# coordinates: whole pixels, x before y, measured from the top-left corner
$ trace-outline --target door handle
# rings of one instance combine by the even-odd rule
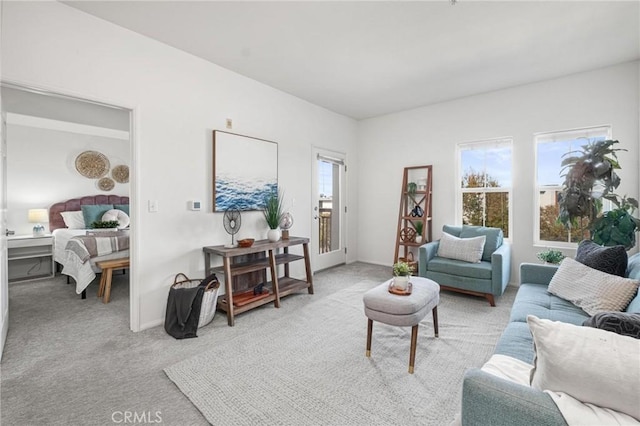
[[[15,235],[15,231],[7,229],[6,228],[5,233],[6,236]]]

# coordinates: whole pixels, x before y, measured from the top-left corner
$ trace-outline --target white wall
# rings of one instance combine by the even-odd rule
[[[204,274],[202,246],[226,243],[228,237],[222,228],[222,215],[210,213],[212,185],[212,129],[224,129],[225,118],[233,118],[234,132],[279,142],[279,183],[295,204],[292,211],[296,221],[291,234],[307,236],[311,234],[311,145],[345,152],[354,167],[349,170],[348,197],[351,217],[357,217],[355,197],[357,185],[356,148],[356,122],[182,52],[56,2],[5,2],[2,43],[3,79],[29,85],[39,86],[84,98],[94,99],[134,109],[135,140],[133,153],[131,190],[133,199],[132,279],[139,295],[139,328],[145,328],[162,323],[168,287],[177,271],[196,277]],[[265,237],[267,228],[256,211],[244,216],[240,236]],[[350,227],[348,237],[349,261],[353,261],[357,252],[355,227]],[[200,198],[208,208],[201,212],[187,211],[187,201]],[[147,200],[159,200],[159,213],[147,212]],[[292,273],[301,274],[301,266],[292,264]],[[137,320],[132,318],[133,329],[138,329]]]
[[[621,141],[618,147],[629,150],[618,154],[622,166],[620,194],[638,197],[638,171],[639,63],[634,62],[548,81],[521,86],[362,121],[359,127],[359,179],[362,184],[359,190],[359,208],[362,213],[358,220],[359,260],[388,265],[392,263],[403,167],[414,165],[432,164],[434,173],[433,199],[434,239],[439,238],[443,224],[453,224],[455,219],[456,175],[456,143],[506,136],[513,136],[513,249],[512,282],[517,282],[517,269],[520,262],[537,262],[536,254],[541,248],[533,246],[534,195],[534,133],[605,124],[612,125],[614,139]]]
[[[27,210],[33,208],[48,208],[54,203],[82,195],[113,194],[124,196],[129,195],[129,184],[116,183],[114,189],[107,192],[99,190],[96,185],[97,179],[89,179],[79,174],[75,168],[75,158],[84,151],[91,150],[100,152],[108,158],[112,167],[121,164],[130,165],[129,156],[130,148],[128,140],[117,139],[49,129],[7,124],[8,161],[7,168],[7,198],[8,210],[7,215],[8,227],[19,235],[32,233],[33,224],[27,222]],[[47,231],[49,225],[44,224]]]

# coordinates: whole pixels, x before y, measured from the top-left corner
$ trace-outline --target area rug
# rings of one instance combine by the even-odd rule
[[[365,357],[367,319],[363,313],[362,294],[379,283],[361,282],[310,303],[297,311],[243,334],[204,353],[185,360],[165,369],[165,373],[213,425],[447,425],[459,410],[463,373],[468,367],[480,367],[489,357],[508,319],[515,292],[512,288],[497,301],[497,307],[492,308],[484,299],[442,292],[439,308],[439,338],[434,337],[432,318],[429,314],[420,325],[414,374],[407,374],[411,327],[403,328],[374,323],[371,358]]]

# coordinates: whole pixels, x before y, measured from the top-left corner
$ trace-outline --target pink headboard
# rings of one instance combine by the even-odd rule
[[[60,213],[67,211],[80,211],[82,205],[113,204],[129,204],[129,196],[107,195],[94,195],[77,198],[53,204],[49,209],[49,227],[51,232],[59,228],[65,228],[66,226]]]

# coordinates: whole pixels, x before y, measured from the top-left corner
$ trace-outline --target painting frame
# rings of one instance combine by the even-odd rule
[[[213,146],[213,161],[212,212],[223,212],[230,208],[236,208],[241,211],[250,211],[261,210],[266,195],[278,190],[278,143],[254,137],[218,130],[213,130],[212,140]]]

